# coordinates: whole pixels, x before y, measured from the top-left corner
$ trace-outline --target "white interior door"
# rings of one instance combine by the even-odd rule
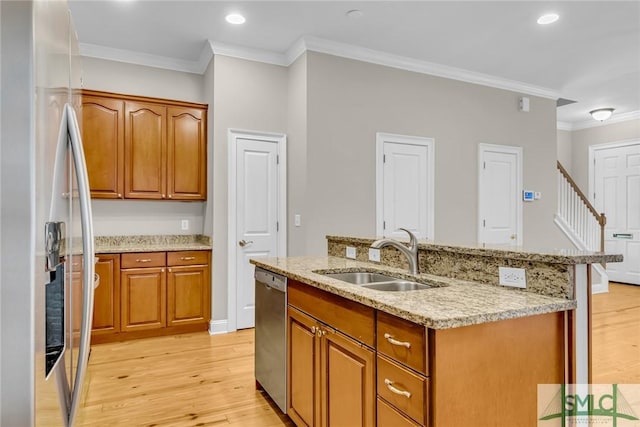
[[[406,232],[395,232],[399,228],[405,228],[411,231],[420,239],[433,239],[434,235],[433,226],[434,222],[433,201],[433,140],[429,138],[422,138],[385,134],[378,134],[378,158],[381,163],[378,167],[378,194],[377,235],[382,236],[406,239]]]
[[[640,141],[636,144],[609,148],[598,149],[594,152],[595,186],[594,196],[595,206],[598,211],[606,214],[607,222],[605,230],[605,252],[620,253],[624,255],[624,262],[607,264],[607,272],[611,281],[640,285]]]
[[[522,148],[514,147],[484,144],[479,145],[479,243],[517,245],[522,245],[522,210],[521,201],[522,187],[521,168],[522,160]]]
[[[257,138],[236,138],[236,246],[236,329],[254,327],[255,293],[254,266],[249,263],[250,258],[278,257],[278,146],[276,142]]]

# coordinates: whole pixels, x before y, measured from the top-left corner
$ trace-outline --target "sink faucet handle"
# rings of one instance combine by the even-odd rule
[[[409,230],[405,228],[398,228],[396,231],[402,230],[409,234],[410,238],[410,248],[413,250],[417,249],[418,241],[417,237]]]

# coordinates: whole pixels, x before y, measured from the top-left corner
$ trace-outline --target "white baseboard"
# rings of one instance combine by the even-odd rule
[[[602,283],[596,283],[592,284],[592,294],[608,293],[609,292],[608,281],[606,282]]]
[[[228,331],[228,323],[227,319],[224,319],[220,320],[211,320],[209,324],[209,331],[210,335],[223,334],[227,333]]]

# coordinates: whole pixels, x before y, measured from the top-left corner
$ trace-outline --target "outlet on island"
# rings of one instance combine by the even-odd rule
[[[380,262],[380,249],[370,248],[369,249],[369,260],[372,261],[376,262]]]
[[[354,247],[347,246],[346,249],[346,257],[348,258],[355,259],[356,257],[356,248]]]
[[[499,281],[500,285],[507,286],[522,288],[526,288],[526,270],[521,268],[499,267]]]

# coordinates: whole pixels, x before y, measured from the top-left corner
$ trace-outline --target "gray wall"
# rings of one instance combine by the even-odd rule
[[[287,68],[279,66],[222,56],[216,56],[213,64],[214,96],[212,120],[213,124],[213,163],[209,165],[213,170],[213,198],[208,200],[213,203],[213,314],[213,321],[227,318],[227,257],[228,177],[228,167],[227,133],[230,128],[236,129],[280,133],[287,133],[287,103],[288,75]]]
[[[633,139],[640,139],[640,119],[637,119],[628,121],[603,125],[571,132],[572,154],[572,176],[576,182],[585,193],[588,192],[589,146],[600,144],[618,142]]]
[[[529,247],[568,247],[567,242],[552,222],[556,206],[556,109],[554,100],[531,97],[531,113],[518,112],[518,93],[405,71],[313,52],[308,52],[307,57],[307,141],[306,242],[295,242],[305,246],[307,255],[320,255],[326,252],[325,234],[372,236],[375,232],[375,132],[386,132],[435,138],[436,169],[435,174],[435,236],[437,241],[472,244],[477,240],[477,167],[478,143],[485,143],[520,146],[524,148],[524,187],[544,194],[541,200],[524,205],[524,244]]]
[[[94,230],[97,235],[202,234],[204,229],[204,218],[205,203],[193,202],[129,201],[100,200],[94,199],[92,203],[94,216]],[[204,77],[200,75],[93,58],[83,57],[83,87],[88,89],[127,94],[163,98],[202,103],[208,103],[204,88]],[[189,230],[181,230],[180,223],[184,219],[191,221]]]
[[[573,157],[572,148],[572,131],[558,130],[557,133],[557,157],[560,162],[567,171],[572,174]]]
[[[288,256],[294,256],[304,255],[306,251],[306,242],[307,214],[306,203],[308,199],[306,196],[307,192],[307,67],[306,54],[302,54],[288,69],[288,138],[287,142],[288,156],[287,172],[288,176],[288,186],[287,190],[288,204]],[[294,226],[294,216],[297,214],[301,215],[301,227]]]

